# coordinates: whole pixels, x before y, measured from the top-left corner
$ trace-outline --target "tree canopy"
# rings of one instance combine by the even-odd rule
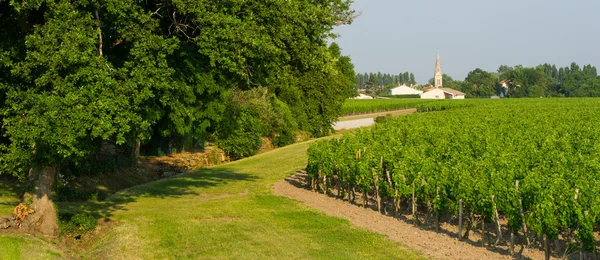
[[[251,131],[247,124],[231,118],[252,117],[251,121],[266,127],[265,136],[277,137],[303,130],[318,137],[329,132],[331,123],[340,114],[342,101],[351,95],[354,78],[353,65],[336,44],[327,45],[327,40],[337,37],[332,32],[332,27],[351,22],[354,12],[349,8],[351,0],[297,1],[274,0],[256,1],[159,0],[154,1],[105,0],[75,2],[59,0],[0,0],[0,26],[11,30],[0,30],[0,98],[3,124],[2,157],[3,172],[22,174],[33,165],[58,165],[97,155],[99,147],[108,142],[132,150],[139,141],[146,146],[184,147],[191,140],[226,140],[239,131]],[[257,88],[264,89],[264,111],[271,111],[271,115],[284,115],[284,122],[272,122],[260,115],[243,112],[249,109],[230,105],[234,97],[248,97],[253,95],[239,94]]]

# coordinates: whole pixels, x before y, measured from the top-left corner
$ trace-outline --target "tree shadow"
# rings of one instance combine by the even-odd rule
[[[184,196],[189,196],[198,195],[201,190],[215,187],[228,185],[235,182],[248,181],[257,181],[258,177],[250,174],[238,172],[225,168],[204,168],[197,171],[178,175],[173,177],[135,186],[112,195],[103,201],[71,202],[57,202],[58,207],[60,214],[74,214],[84,212],[90,214],[99,219],[104,218],[107,222],[112,217],[115,211],[127,210],[126,205],[137,201],[141,198],[158,198],[162,199],[177,198]]]
[[[16,207],[18,205],[21,199],[22,194],[26,191],[26,184],[22,182],[16,177],[8,175],[0,175],[0,205]]]

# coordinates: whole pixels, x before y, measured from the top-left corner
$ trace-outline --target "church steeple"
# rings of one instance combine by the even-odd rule
[[[435,69],[434,80],[434,87],[437,88],[442,87],[443,83],[442,80],[443,76],[441,68],[439,50],[437,53]]]

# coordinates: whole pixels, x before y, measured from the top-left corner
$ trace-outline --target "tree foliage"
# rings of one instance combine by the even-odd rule
[[[3,119],[2,162],[3,172],[21,175],[32,165],[57,165],[74,162],[97,155],[99,147],[108,143],[132,149],[139,140],[148,148],[164,145],[183,148],[189,140],[211,140],[222,143],[232,143],[230,136],[248,132],[258,126],[268,128],[257,134],[280,139],[281,146],[291,142],[294,131],[303,130],[317,136],[326,134],[341,111],[343,100],[352,95],[354,72],[349,57],[343,56],[337,44],[328,45],[326,40],[337,37],[331,31],[333,27],[351,21],[354,12],[349,8],[351,0],[306,1],[265,0],[259,1],[158,0],[154,1],[102,0],[76,2],[59,0],[12,1],[0,0],[0,27],[13,29],[0,31],[0,99]],[[254,88],[265,92],[264,98],[251,105],[231,105],[237,93],[244,93]],[[257,106],[271,113],[259,114],[251,109]],[[255,135],[246,140],[257,141]]]

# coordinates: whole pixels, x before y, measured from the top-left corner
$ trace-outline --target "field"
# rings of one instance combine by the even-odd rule
[[[0,259],[41,259],[72,258],[109,259],[177,259],[336,258],[364,259],[421,258],[421,254],[378,234],[354,227],[347,220],[327,216],[294,200],[275,195],[272,190],[274,184],[306,167],[316,190],[325,190],[360,204],[369,201],[394,212],[394,207],[412,205],[423,216],[436,219],[441,223],[454,221],[462,209],[462,236],[484,225],[490,245],[499,237],[500,243],[507,243],[513,233],[517,245],[525,245],[529,239],[533,247],[543,247],[545,241],[561,241],[551,247],[571,252],[594,252],[594,231],[600,222],[600,202],[597,197],[600,192],[600,129],[596,125],[600,103],[595,99],[520,99],[516,100],[487,100],[431,101],[413,105],[419,113],[403,116],[365,130],[351,131],[342,136],[295,144],[242,160],[134,187],[115,194],[104,201],[58,203],[60,213],[87,212],[99,218],[100,228],[79,242],[65,242],[66,237],[48,240],[3,233],[0,237]],[[0,215],[6,215],[18,201],[19,190],[0,181]],[[496,223],[500,223],[500,236],[495,232]]]
[[[326,190],[358,202],[367,203],[365,194],[375,197],[380,207],[385,200],[398,207],[403,203],[413,203],[413,209],[426,209],[438,219],[447,213],[456,216],[463,212],[465,223],[460,235],[468,236],[468,231],[477,227],[475,223],[498,225],[494,239],[500,240],[504,229],[526,241],[547,241],[561,239],[563,249],[595,252],[594,231],[600,222],[600,154],[600,131],[596,119],[600,114],[600,102],[596,99],[520,99],[516,100],[469,100],[431,104],[417,104],[417,111],[442,111],[408,115],[357,133],[346,135],[342,138],[316,142],[309,149],[309,164],[307,169],[316,189]],[[500,219],[508,219],[506,225],[500,226]]]

